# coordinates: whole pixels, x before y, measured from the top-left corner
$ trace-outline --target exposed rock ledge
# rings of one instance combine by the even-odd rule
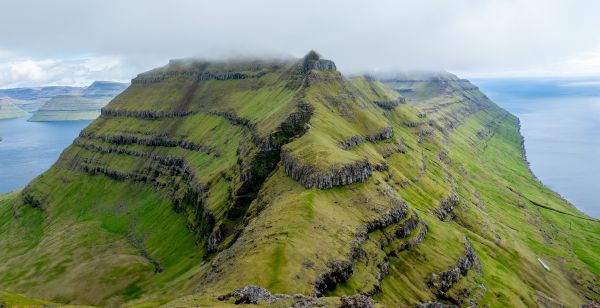
[[[166,118],[181,117],[190,115],[194,112],[188,111],[155,111],[141,110],[137,111],[117,110],[101,108],[101,116],[124,117],[129,117],[147,119],[155,119]]]
[[[453,219],[455,216],[454,212],[454,208],[460,204],[460,197],[456,189],[453,189],[453,193],[441,201],[439,207],[434,211],[434,215],[440,219],[441,221],[445,221],[449,219]]]
[[[346,140],[338,142],[339,145],[342,149],[347,150],[348,150],[365,142],[365,138],[361,136],[355,135],[357,136],[352,136],[352,137]]]
[[[309,165],[304,165],[296,158],[292,156],[286,151],[282,149],[281,154],[281,159],[283,163],[285,173],[303,185],[307,188],[313,188],[324,189],[356,183],[364,182],[373,174],[373,167],[367,159],[356,162],[352,164],[340,165],[334,165],[323,171],[317,171],[315,166]]]
[[[386,110],[392,110],[399,105],[405,103],[405,98],[401,97],[403,98],[398,98],[397,100],[389,101],[373,101],[373,103],[377,105],[379,107]]]
[[[290,294],[274,294],[264,288],[254,285],[248,285],[244,287],[237,289],[230,293],[217,297],[221,301],[226,301],[233,299],[234,303],[238,305],[243,304],[272,304],[280,300],[293,300],[294,304],[290,307],[320,307],[325,305],[321,301],[316,298],[307,296],[300,294],[288,295]]]
[[[448,270],[437,274],[433,273],[430,276],[428,280],[428,285],[432,292],[438,296],[443,296],[447,291],[451,289],[453,285],[457,283],[461,276],[466,276],[469,270],[474,267],[481,275],[481,267],[479,259],[476,253],[473,249],[468,238],[465,237],[465,254],[459,258],[455,266]]]
[[[193,80],[194,81],[217,80],[235,80],[253,78],[259,78],[266,73],[262,71],[249,73],[244,73],[233,71],[226,71],[222,72],[212,71],[204,71],[200,72],[191,70],[184,70],[180,71],[176,71],[156,73],[147,73],[139,75],[130,82],[133,84],[151,84],[160,82],[172,77],[181,77]]]
[[[350,149],[363,143],[366,141],[374,142],[391,138],[393,135],[393,128],[390,126],[388,126],[376,133],[370,135],[365,138],[365,137],[357,135],[353,136],[346,140],[338,142],[338,144],[342,149],[346,150],[350,150]]]
[[[372,142],[389,139],[390,138],[393,136],[393,129],[391,126],[387,126],[379,132],[371,135],[367,136],[367,140]]]

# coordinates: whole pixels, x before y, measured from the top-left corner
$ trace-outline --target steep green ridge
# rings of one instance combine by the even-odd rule
[[[6,119],[23,117],[28,115],[28,113],[14,104],[11,100],[6,98],[2,98],[1,100],[0,98],[0,119]]]
[[[99,305],[231,306],[255,302],[248,294],[257,294],[261,305],[323,304],[328,306],[371,299],[390,308],[440,301],[459,305],[532,306],[553,300],[574,307],[599,296],[600,223],[580,212],[536,180],[525,162],[517,119],[494,104],[467,81],[446,73],[399,76],[379,81],[372,77],[344,78],[332,63],[312,52],[299,61],[267,61],[213,62],[178,60],[138,76],[127,90],[102,109],[102,115],[83,131],[52,168],[29,184],[21,193],[0,198],[0,289],[57,302]],[[538,258],[550,268],[546,271]]]

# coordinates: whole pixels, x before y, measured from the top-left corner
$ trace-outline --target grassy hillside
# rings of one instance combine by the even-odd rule
[[[192,60],[172,61],[166,66],[139,75],[126,90],[102,110],[102,115],[83,131],[52,168],[29,184],[22,192],[0,198],[0,289],[58,303],[116,306],[234,306],[236,302],[278,306],[297,304],[334,306],[359,301],[394,307],[436,302],[459,305],[532,306],[555,302],[574,307],[599,297],[600,223],[586,216],[536,180],[525,162],[517,119],[491,102],[471,84],[450,74],[423,75],[418,78],[402,76],[379,81],[372,77],[344,78],[332,63],[311,52],[299,61],[256,61],[213,63]]]
[[[6,119],[23,117],[28,115],[28,113],[14,104],[10,99],[4,98],[0,100],[0,119]]]

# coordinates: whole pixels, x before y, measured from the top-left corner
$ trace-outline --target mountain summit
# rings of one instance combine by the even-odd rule
[[[101,116],[85,129],[54,165],[17,194],[0,197],[0,289],[58,303],[110,306],[233,306],[237,304],[306,307],[371,307],[375,305],[440,307],[444,304],[471,306],[529,306],[557,304],[576,306],[599,296],[600,225],[538,182],[527,167],[517,118],[495,105],[472,84],[451,74],[388,77],[380,81],[372,77],[345,78],[332,62],[312,52],[297,61],[256,60],[223,62],[179,60],[137,76],[128,88],[102,109]]]

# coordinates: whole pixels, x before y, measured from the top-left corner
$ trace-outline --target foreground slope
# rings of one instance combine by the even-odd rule
[[[517,119],[492,103],[469,82],[448,74],[390,78],[380,82],[371,77],[343,78],[332,62],[311,53],[299,61],[255,61],[220,63],[178,61],[136,77],[131,86],[102,110],[102,116],[86,128],[52,168],[28,185],[19,196],[10,195],[0,201],[0,289],[58,302],[103,305],[233,305],[237,303],[331,305],[357,300],[377,302],[390,307],[442,302],[460,305],[525,306],[555,302],[574,307],[599,296],[600,224],[580,212],[534,179],[524,160]]]

